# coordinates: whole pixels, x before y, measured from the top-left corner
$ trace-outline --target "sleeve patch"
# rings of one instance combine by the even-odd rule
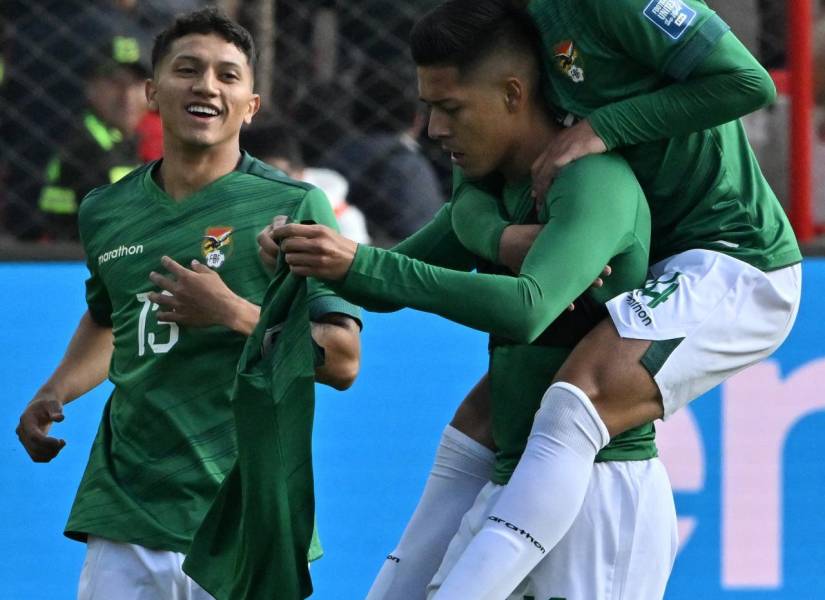
[[[652,0],[643,11],[643,15],[673,40],[678,40],[685,32],[696,17],[697,12],[688,6],[681,0]]]

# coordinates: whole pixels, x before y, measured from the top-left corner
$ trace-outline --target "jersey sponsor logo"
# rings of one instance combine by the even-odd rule
[[[582,67],[579,52],[573,41],[566,40],[559,43],[554,46],[554,57],[555,63],[560,72],[566,75],[575,83],[580,83],[584,81],[584,71]]]
[[[504,525],[507,528],[518,533],[526,539],[538,550],[543,554],[546,554],[546,548],[528,532],[504,519],[491,515],[488,520]]]
[[[138,254],[142,254],[144,251],[144,246],[141,244],[128,246],[122,245],[117,248],[108,251],[98,256],[98,264],[101,265],[115,259],[125,256],[132,256]]]
[[[643,15],[673,40],[677,40],[683,35],[695,18],[697,14],[695,10],[684,4],[683,0],[652,0],[643,11]]]
[[[203,238],[202,249],[202,253],[206,261],[207,266],[213,269],[219,269],[224,263],[232,248],[232,238],[233,228],[225,226],[208,227]]]
[[[400,558],[397,557],[391,554],[390,554],[385,558],[388,560],[397,563],[397,564],[400,563]]]

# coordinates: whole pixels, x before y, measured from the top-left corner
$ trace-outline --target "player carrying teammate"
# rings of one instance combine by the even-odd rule
[[[108,376],[114,384],[66,529],[66,536],[89,542],[78,593],[82,600],[177,599],[202,599],[210,597],[181,572],[180,564],[193,536],[236,454],[235,427],[229,397],[241,348],[258,319],[260,302],[272,277],[258,260],[255,235],[276,213],[309,215],[316,221],[335,226],[331,208],[321,192],[288,179],[239,149],[239,131],[257,112],[260,97],[253,92],[254,45],[248,32],[214,10],[201,10],[179,18],[157,37],[153,51],[153,79],[146,84],[150,107],[159,112],[164,126],[164,159],[142,167],[115,184],[94,190],[82,203],[79,220],[90,276],[87,282],[87,309],[60,365],[23,412],[17,432],[23,445],[36,462],[51,461],[66,443],[47,435],[53,422],[63,420],[63,406],[96,386]],[[325,349],[325,363],[315,371],[317,379],[342,389],[351,383],[359,362],[357,309],[311,281],[308,299],[315,340]]]
[[[801,290],[801,255],[786,217],[759,169],[737,117],[763,106],[773,98],[773,87],[767,74],[711,9],[699,0],[636,0],[598,1],[534,0],[526,4],[542,35],[548,98],[567,113],[566,123],[578,122],[560,135],[534,166],[534,180],[540,189],[557,170],[577,158],[615,148],[627,159],[644,189],[652,214],[651,273],[644,287],[607,303],[611,318],[603,321],[580,343],[557,376],[540,408],[532,436],[519,465],[492,512],[534,533],[548,547],[557,544],[574,520],[586,489],[591,458],[614,436],[638,424],[667,416],[735,373],[770,355],[788,335],[797,314]],[[542,557],[509,530],[491,521],[482,529],[450,575],[437,598],[503,598]],[[429,27],[461,29],[463,12],[510,4],[507,0],[450,0],[426,17]],[[456,200],[455,212],[495,215],[492,200],[465,187],[466,195]],[[511,568],[479,571],[478,564],[511,564]],[[497,242],[489,239],[476,250],[486,257]]]
[[[487,517],[520,457],[545,388],[576,342],[602,317],[604,301],[641,283],[648,266],[649,212],[638,183],[624,160],[614,154],[590,157],[565,170],[554,182],[540,215],[535,215],[529,170],[532,163],[561,130],[553,124],[539,92],[538,36],[527,14],[511,11],[499,13],[478,11],[465,14],[461,32],[430,31],[428,36],[413,36],[412,51],[418,65],[420,96],[431,106],[430,135],[443,139],[448,150],[458,155],[465,177],[479,180],[499,197],[497,208],[513,223],[546,223],[526,258],[519,276],[502,275],[460,246],[457,235],[472,236],[480,233],[472,220],[458,220],[448,204],[433,222],[391,252],[359,246],[323,227],[294,225],[274,230],[293,272],[335,280],[342,294],[373,310],[407,306],[427,310],[491,333],[490,392],[493,408],[493,438],[499,450],[493,477],[467,513],[430,588],[434,592]],[[520,534],[546,555],[540,566],[521,583],[514,598],[582,597],[595,600],[611,597],[602,579],[615,580],[632,598],[661,598],[676,551],[675,514],[667,477],[656,457],[651,423],[616,437],[599,455],[583,513],[564,544],[547,553],[526,529]],[[369,598],[422,598],[425,586],[392,574],[393,566],[420,558],[394,552],[385,577],[371,590]],[[617,272],[601,290],[580,301],[576,311],[566,312],[567,306],[584,292],[609,261]],[[433,547],[419,550],[439,556],[444,549]],[[486,274],[465,272],[476,266]],[[457,181],[456,194],[467,184]],[[624,511],[611,510],[620,501]]]

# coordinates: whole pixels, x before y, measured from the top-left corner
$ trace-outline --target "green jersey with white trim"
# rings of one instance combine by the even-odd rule
[[[158,290],[147,277],[151,271],[162,272],[161,257],[166,255],[187,267],[194,258],[213,268],[234,293],[260,305],[271,278],[258,259],[256,235],[276,215],[296,214],[335,227],[335,218],[322,191],[292,180],[244,153],[237,168],[184,200],[175,202],[155,182],[152,174],[158,162],[141,167],[117,183],[94,190],[80,206],[79,224],[88,264],[87,301],[90,314],[97,323],[113,327],[114,350],[108,375],[115,387],[106,407],[66,528],[67,536],[82,540],[89,534],[158,549],[185,552],[220,484],[236,457],[235,426],[229,401],[238,359],[247,338],[222,326],[192,328],[156,320],[157,307],[145,295]],[[333,311],[358,317],[358,310],[315,281],[309,280],[307,298],[312,319]]]
[[[697,122],[692,118],[669,120],[665,116],[704,113],[709,122],[725,123],[733,98],[697,86],[709,61],[717,60],[713,52],[744,53],[740,62],[750,68],[755,61],[733,37],[725,23],[701,0],[533,0],[527,7],[541,33],[548,100],[565,113],[588,120],[610,149],[616,147],[630,163],[650,203],[652,220],[652,263],[693,247],[720,251],[767,271],[801,261],[801,255],[789,223],[777,199],[762,175],[739,120],[691,133]],[[667,88],[669,96],[655,95]]]

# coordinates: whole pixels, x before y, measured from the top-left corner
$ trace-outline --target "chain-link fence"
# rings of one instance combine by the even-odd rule
[[[342,2],[323,0],[226,0],[218,5],[252,31],[260,53],[255,83],[263,99],[263,109],[252,128],[264,128],[295,141],[301,155],[296,162],[311,168],[306,178],[323,182],[331,181],[315,168],[334,165],[346,178],[343,187],[332,185],[335,194],[345,194],[366,215],[372,239],[387,243],[405,236],[423,224],[446,198],[448,163],[436,149],[419,145],[424,122],[418,110],[414,70],[407,56],[407,35],[414,21],[438,0],[369,0]],[[160,1],[132,0],[8,0],[2,3],[2,82],[0,86],[0,126],[3,142],[0,164],[2,219],[0,238],[40,242],[76,241],[76,209],[84,194],[93,187],[115,180],[130,168],[160,155],[162,134],[156,115],[148,114],[138,101],[154,35],[178,13],[208,4],[195,0]],[[274,156],[280,151],[270,135],[249,136],[257,154]],[[395,165],[377,178],[389,181],[383,190],[366,185],[388,161]]]
[[[247,138],[256,155],[284,153],[274,139],[293,142],[293,160],[311,168],[332,167],[349,181],[334,191],[365,213],[372,237],[383,243],[404,236],[425,221],[445,197],[449,165],[438,149],[428,145],[417,103],[414,71],[407,55],[407,35],[415,20],[440,0],[224,0],[218,4],[252,31],[260,51],[256,85],[263,98],[264,113],[256,120],[263,134]],[[176,14],[205,4],[200,0],[0,0],[2,63],[0,67],[0,127],[3,142],[0,157],[1,249],[3,237],[44,243],[74,239],[73,213],[85,190],[117,178],[127,168],[160,154],[160,127],[154,115],[146,115],[127,90],[130,81],[111,64],[128,65],[136,77],[146,65],[153,35]],[[794,6],[786,0],[709,0],[751,50],[771,69],[784,68],[786,11]],[[782,196],[785,147],[775,139],[783,118],[772,119],[770,111],[751,120],[749,127],[765,164]],[[389,157],[401,165],[393,173],[377,175],[377,170]],[[382,178],[390,181],[386,190],[365,184]]]

